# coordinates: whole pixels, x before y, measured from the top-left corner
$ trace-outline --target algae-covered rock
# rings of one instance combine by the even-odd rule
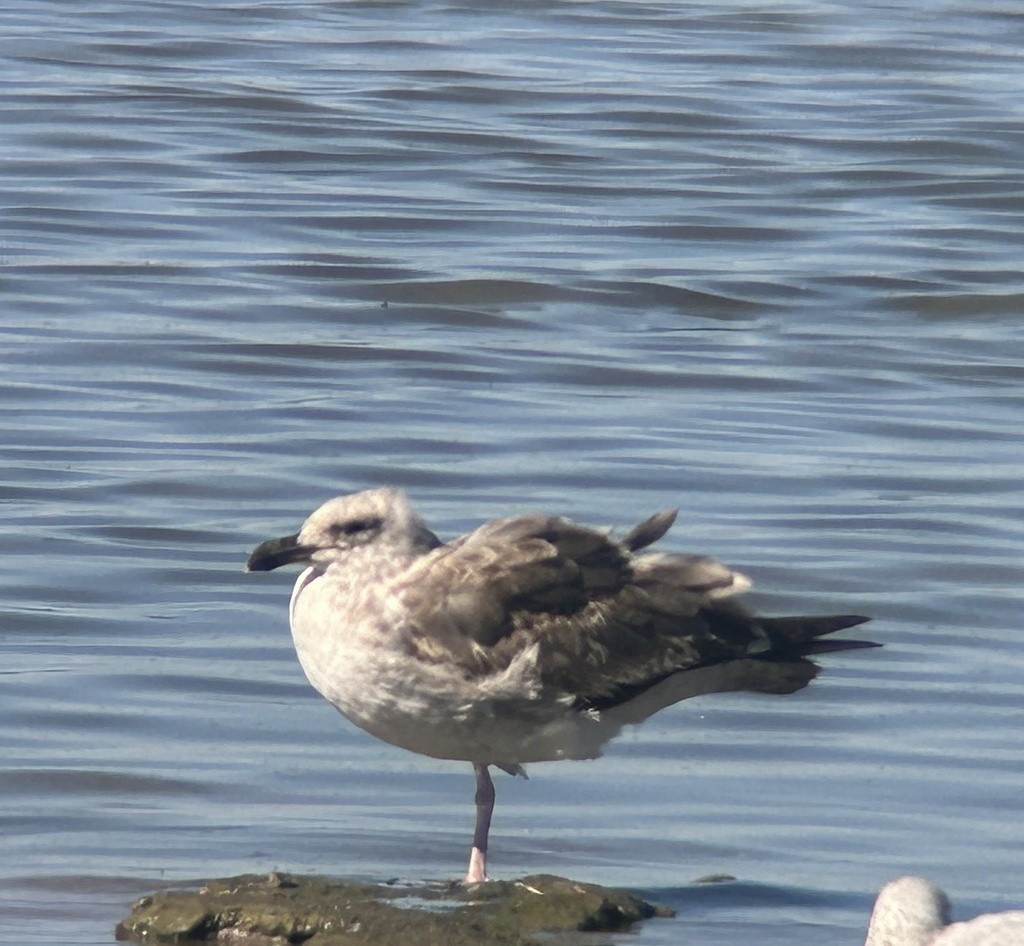
[[[165,891],[142,898],[116,929],[117,939],[149,943],[183,943],[212,941],[250,946],[282,946],[288,942],[319,946],[536,946],[538,933],[620,931],[643,919],[674,914],[623,892],[548,875],[528,877],[518,881],[493,882],[468,888],[452,884],[416,885],[369,885],[273,873],[268,876],[249,875],[210,882],[197,891]]]

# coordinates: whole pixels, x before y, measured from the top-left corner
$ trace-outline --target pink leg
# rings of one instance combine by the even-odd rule
[[[495,790],[487,765],[474,763],[474,770],[476,777],[476,823],[468,870],[463,882],[468,885],[489,881],[486,871],[486,858],[489,830],[495,799]]]

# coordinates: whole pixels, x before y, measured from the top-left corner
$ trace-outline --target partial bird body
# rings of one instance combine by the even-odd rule
[[[311,515],[297,535],[264,543],[252,553],[248,568],[259,571],[296,561],[309,563],[294,585],[289,619],[299,660],[312,685],[352,722],[383,740],[424,755],[473,762],[478,782],[478,842],[482,815],[479,798],[494,800],[487,765],[521,774],[524,762],[593,758],[624,725],[638,723],[663,707],[696,694],[734,690],[786,693],[803,688],[818,670],[805,656],[820,646],[816,638],[867,620],[861,616],[754,618],[732,598],[751,586],[748,578],[705,556],[641,552],[664,535],[675,519],[674,511],[654,515],[620,539],[560,517],[533,515],[495,520],[445,545],[430,532],[401,492],[384,487],[330,500]],[[482,851],[478,857],[466,880],[483,880]]]
[[[995,914],[987,914],[967,921],[951,923],[951,905],[943,890],[926,879],[915,876],[904,876],[889,882],[881,890],[875,904],[869,924],[865,946],[1024,946],[1024,911],[1011,911]]]

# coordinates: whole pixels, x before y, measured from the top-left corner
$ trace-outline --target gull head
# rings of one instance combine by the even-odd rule
[[[949,923],[951,910],[949,900],[940,888],[923,878],[914,876],[905,876],[889,882],[882,889],[878,897],[871,917],[865,946],[925,946]]]
[[[284,565],[300,562],[323,566],[342,561],[357,550],[372,546],[401,555],[417,555],[440,544],[413,509],[404,493],[392,488],[382,487],[328,500],[309,516],[298,533],[263,542],[251,553],[246,566],[248,571],[268,571]]]

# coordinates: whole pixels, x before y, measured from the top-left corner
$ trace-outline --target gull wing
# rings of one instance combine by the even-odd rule
[[[420,632],[436,637],[457,651],[461,642],[491,648],[517,629],[517,615],[571,615],[581,611],[592,600],[615,594],[630,581],[631,569],[627,550],[602,532],[584,527],[563,518],[534,515],[494,520],[417,560],[401,578],[401,597]]]
[[[504,670],[516,655],[535,645],[542,684],[572,696],[581,705],[611,705],[678,671],[744,656],[752,646],[767,650],[765,631],[726,598],[749,587],[749,581],[713,559],[694,555],[632,554],[662,537],[675,518],[673,513],[660,513],[637,526],[621,541],[563,518],[535,515],[494,521],[417,559],[393,589],[402,602],[414,651],[423,660],[459,664],[470,677]]]

